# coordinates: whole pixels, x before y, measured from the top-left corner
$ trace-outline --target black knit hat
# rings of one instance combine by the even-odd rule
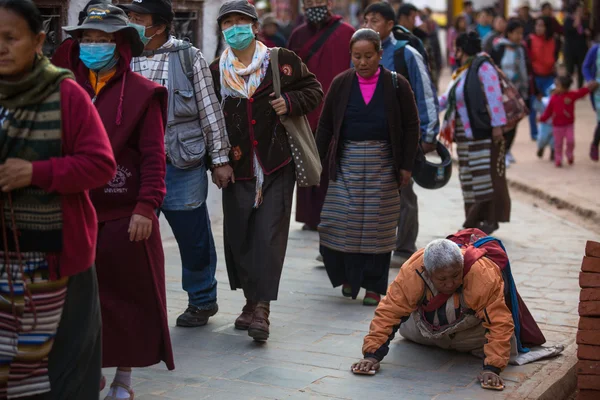
[[[132,4],[120,5],[118,6],[128,12],[133,12],[139,14],[146,14],[155,15],[163,19],[168,23],[172,22],[174,18],[174,13],[171,0],[133,0]]]

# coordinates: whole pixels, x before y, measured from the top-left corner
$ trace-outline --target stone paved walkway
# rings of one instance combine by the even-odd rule
[[[187,306],[187,296],[181,289],[179,256],[176,243],[166,224],[162,226],[167,262],[169,320],[177,370],[170,372],[162,365],[133,372],[137,400],[161,399],[351,399],[392,397],[407,400],[491,399],[524,398],[553,371],[569,360],[566,356],[521,367],[509,367],[503,375],[507,382],[507,389],[501,393],[484,392],[475,381],[482,361],[470,356],[415,345],[400,338],[395,340],[379,374],[375,377],[353,376],[349,370],[351,363],[360,358],[362,342],[374,310],[342,297],[339,289],[332,289],[324,269],[316,261],[318,238],[317,233],[301,232],[299,224],[292,224],[287,257],[280,289],[280,300],[272,305],[272,336],[266,345],[255,344],[244,332],[235,331],[232,324],[243,304],[243,293],[229,291],[222,251],[222,216],[218,192],[211,188],[209,203],[219,255],[218,271],[220,312],[205,327],[194,329],[175,328],[175,319]],[[513,222],[502,226],[497,235],[507,247],[520,293],[541,325],[550,343],[573,345],[577,325],[578,273],[585,241],[595,237],[592,233],[527,204],[513,202]],[[418,244],[422,246],[432,239],[442,237],[459,229],[463,219],[461,194],[455,173],[450,185],[438,191],[418,190],[421,209],[421,231]],[[106,370],[107,377],[112,378],[113,371]],[[392,269],[390,279],[398,272]]]

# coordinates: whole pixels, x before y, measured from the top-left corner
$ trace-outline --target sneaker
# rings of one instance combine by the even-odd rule
[[[516,161],[511,152],[508,152],[506,155],[506,159],[508,165],[508,163],[512,164],[516,163]]]
[[[558,168],[562,168],[562,163],[560,162],[555,162],[555,166]]]
[[[592,161],[598,162],[599,160],[599,147],[594,145],[593,142],[590,147],[590,157]]]
[[[198,327],[203,326],[207,324],[209,318],[215,315],[218,311],[218,305],[215,304],[215,308],[207,310],[202,310],[195,306],[189,305],[185,312],[177,318],[176,325],[180,327]]]
[[[346,283],[345,282],[342,286],[342,293],[344,297],[352,297],[352,288],[350,284]]]
[[[316,261],[323,263],[324,261],[322,254],[320,254],[316,257]]]
[[[537,157],[541,159],[542,157],[543,159],[544,152],[544,148],[539,148],[537,152]]]
[[[363,301],[363,305],[368,306],[377,306],[381,300],[381,296],[377,293],[370,291],[366,291],[365,297],[364,297]]]

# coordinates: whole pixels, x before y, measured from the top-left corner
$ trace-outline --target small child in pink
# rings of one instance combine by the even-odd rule
[[[570,91],[569,89],[573,81],[570,76],[560,76],[555,79],[555,84],[556,88],[552,94],[548,105],[544,113],[540,118],[540,122],[545,122],[552,117],[553,132],[555,147],[555,163],[556,167],[562,167],[562,159],[564,143],[566,142],[566,155],[569,165],[574,164],[574,150],[575,142],[574,133],[575,111],[575,102],[589,94],[590,90],[587,86],[575,91]]]

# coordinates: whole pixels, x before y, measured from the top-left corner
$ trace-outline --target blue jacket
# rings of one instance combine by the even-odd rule
[[[600,44],[596,44],[590,48],[586,56],[582,67],[582,71],[585,81],[588,82],[596,79],[597,73],[597,63],[598,51],[600,48]],[[592,94],[591,99],[594,110],[597,106],[594,101],[594,97]]]
[[[383,55],[381,63],[385,68],[402,74],[409,82],[414,93],[419,114],[422,140],[427,143],[435,143],[440,129],[439,116],[440,109],[436,90],[429,73],[429,69],[421,54],[415,48],[403,41],[396,40],[393,33],[383,43]],[[406,67],[408,77],[395,67],[399,65],[396,61],[403,61]],[[397,57],[402,57],[404,60],[396,60]]]

